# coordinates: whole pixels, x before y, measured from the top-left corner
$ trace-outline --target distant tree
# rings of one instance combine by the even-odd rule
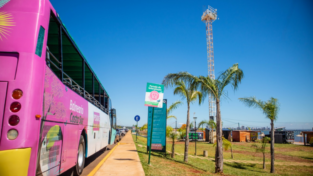
[[[251,107],[260,108],[266,116],[267,118],[271,120],[271,173],[275,173],[274,164],[275,157],[274,156],[274,140],[275,142],[274,135],[274,121],[277,120],[277,116],[279,108],[279,105],[278,100],[272,97],[266,102],[259,100],[258,100],[254,97],[251,97],[247,98],[239,98],[239,100],[249,107]]]
[[[172,131],[169,135],[169,136],[172,140],[172,149],[171,158],[174,158],[175,156],[175,140],[178,138],[179,134],[178,132]]]
[[[263,154],[263,169],[266,169],[265,160],[265,153],[266,145],[271,139],[268,137],[264,137],[261,141],[261,146],[259,146],[255,144],[252,145],[252,147],[256,148],[256,152],[262,152]]]
[[[192,129],[194,125],[192,124],[194,123],[190,123],[190,129]]]
[[[179,128],[182,129],[186,129],[186,124],[181,124],[183,125]]]
[[[147,129],[148,126],[147,123],[143,125],[140,129],[142,131],[146,129]]]
[[[177,131],[179,132],[179,138],[182,139],[186,136],[186,128],[182,129],[180,127]]]
[[[181,101],[177,101],[175,102],[168,107],[170,108],[167,108],[167,119],[173,118],[177,119],[177,117],[173,115],[169,115],[170,113],[180,105],[183,103]]]

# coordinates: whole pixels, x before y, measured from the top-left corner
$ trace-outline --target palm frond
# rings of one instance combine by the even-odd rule
[[[208,121],[204,120],[202,121],[198,124],[198,128],[200,128],[200,126],[205,125],[209,125]]]
[[[265,106],[265,103],[263,101],[259,100],[258,100],[254,97],[250,97],[246,98],[239,98],[239,100],[243,102],[243,103],[249,107],[261,108],[263,110]]]
[[[198,98],[199,102],[199,106],[203,100],[202,97],[202,93],[199,91],[195,91],[193,92],[192,92],[190,100],[190,102],[196,101]]]
[[[209,120],[208,124],[211,128],[213,130],[214,128],[215,130],[217,126],[215,122],[213,121],[215,120]]]
[[[177,119],[177,117],[173,115],[169,115],[168,117],[167,115],[167,119],[168,119],[172,118]]]
[[[268,118],[275,121],[277,118],[278,111],[279,109],[279,105],[278,100],[272,97],[271,99],[266,102],[264,102],[260,100],[258,100],[254,97],[250,97],[248,98],[239,98],[239,100],[243,102],[243,103],[249,107],[251,107],[260,108],[266,116]]]
[[[218,97],[218,93],[217,89],[218,90],[215,84],[215,80],[209,77],[199,76],[198,82],[201,84],[200,87],[201,91],[203,95],[204,96],[209,95],[213,95],[214,98]]]
[[[187,72],[180,72],[178,73],[172,73],[165,76],[162,82],[162,85],[163,83],[165,87],[171,86],[175,85],[177,81],[183,81],[187,83],[197,82],[194,80],[198,78],[194,76]]]
[[[176,87],[174,90],[174,95],[178,95],[177,94],[181,96],[184,100],[185,97],[188,101],[188,94],[187,90],[183,87],[179,86],[181,87]]]
[[[273,117],[274,122],[277,118],[278,113],[279,109],[279,105],[280,107],[278,100],[272,97],[271,97],[270,101],[269,101],[271,105],[272,103],[273,108],[272,106],[273,110],[272,111]]]
[[[168,107],[170,108],[167,108],[167,114],[169,114],[180,105],[183,103],[181,101],[177,101],[175,102]]]
[[[218,77],[218,80],[222,81],[220,87],[221,93],[225,87],[229,84],[232,84],[233,89],[236,90],[237,90],[239,84],[243,78],[244,76],[243,71],[239,68],[237,63],[233,65],[233,66],[229,68]]]

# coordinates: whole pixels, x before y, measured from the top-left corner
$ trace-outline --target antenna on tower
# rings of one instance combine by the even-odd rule
[[[201,19],[206,25],[206,31],[207,47],[207,51],[208,71],[208,76],[213,79],[215,79],[214,66],[214,59],[213,40],[213,33],[212,24],[217,18],[217,9],[215,9],[210,6],[207,7],[209,8],[204,11],[202,16]],[[216,116],[216,107],[215,98],[211,95],[209,95],[209,116],[210,120],[215,120]]]

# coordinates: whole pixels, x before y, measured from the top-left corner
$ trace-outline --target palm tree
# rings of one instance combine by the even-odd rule
[[[172,115],[169,115],[170,113],[180,105],[183,103],[181,101],[177,101],[175,102],[171,105],[170,105],[168,109],[167,107],[167,119],[173,118],[177,119],[176,116]]]
[[[266,169],[265,160],[265,151],[266,145],[271,139],[268,137],[264,137],[261,142],[263,143],[261,144],[263,145],[259,146],[255,144],[252,145],[252,147],[256,148],[256,152],[262,152],[263,154],[263,169]]]
[[[172,140],[172,149],[171,158],[174,158],[175,154],[175,140],[178,138],[179,134],[178,132],[172,131],[169,135],[169,136]]]
[[[188,156],[189,140],[190,114],[190,104],[198,99],[199,100],[199,104],[201,104],[202,100],[202,93],[196,90],[196,84],[193,82],[188,82],[189,84],[187,87],[184,81],[176,81],[172,84],[169,84],[163,81],[163,83],[165,86],[166,87],[170,85],[175,85],[176,87],[174,90],[174,95],[179,94],[177,95],[181,95],[183,99],[186,99],[187,103],[187,113],[186,132],[185,146],[184,157],[184,162],[188,162]],[[167,75],[166,77],[163,79],[166,79]]]
[[[274,154],[274,121],[277,120],[277,116],[279,108],[279,105],[278,100],[272,97],[266,102],[259,100],[258,100],[254,97],[250,97],[248,98],[239,98],[240,102],[241,101],[249,107],[251,107],[260,108],[266,116],[267,118],[271,120],[271,173],[275,173],[274,164],[274,159],[275,161]]]
[[[231,84],[233,89],[236,90],[243,77],[243,70],[239,69],[238,64],[234,64],[233,66],[229,68],[224,72],[219,75],[217,79],[214,79],[209,76],[202,76],[196,77],[187,72],[182,72],[171,74],[169,74],[164,78],[163,83],[165,85],[172,85],[176,83],[174,82],[181,81],[185,81],[193,84],[194,88],[200,86],[203,96],[210,95],[215,98],[216,106],[216,118],[217,130],[216,135],[217,141],[216,154],[216,162],[215,173],[223,173],[223,161],[222,138],[222,127],[221,120],[220,103],[222,95],[227,97],[227,93],[225,89],[227,85]]]

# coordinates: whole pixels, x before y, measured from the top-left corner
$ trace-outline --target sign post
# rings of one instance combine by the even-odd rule
[[[137,127],[135,128],[138,128],[138,121],[140,120],[140,116],[138,115],[137,114],[134,118],[134,119],[137,123]],[[136,129],[136,143],[137,141],[137,137],[138,129]]]
[[[153,107],[152,108],[152,114],[151,123],[150,140],[149,155],[148,159],[148,163],[150,166],[150,162],[152,143],[153,125],[154,111],[155,107],[160,108],[164,107],[163,106],[163,99],[164,89],[164,85],[151,83],[147,83],[146,90],[145,102],[145,106]]]

